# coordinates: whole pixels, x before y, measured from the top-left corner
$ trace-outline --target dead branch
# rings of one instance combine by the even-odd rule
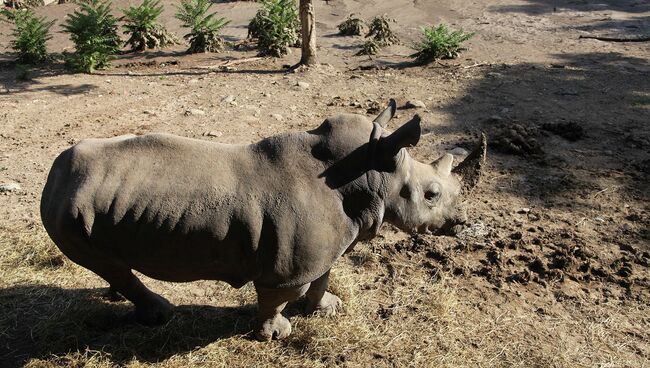
[[[650,41],[650,36],[646,37],[627,38],[611,37],[604,36],[584,35],[580,35],[579,38],[582,39],[594,39],[602,41],[613,42],[646,42]]]

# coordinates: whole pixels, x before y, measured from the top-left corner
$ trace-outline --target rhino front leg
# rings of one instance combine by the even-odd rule
[[[262,287],[256,284],[255,285],[258,297],[258,325],[255,332],[256,338],[261,341],[268,341],[272,339],[283,339],[291,334],[291,325],[288,319],[281,314],[287,303],[296,300],[305,294],[309,288],[309,284],[303,285],[298,287],[278,289]]]
[[[323,276],[311,283],[310,287],[306,294],[307,303],[305,312],[308,314],[314,314],[314,313],[326,316],[334,316],[342,306],[342,302],[339,297],[326,291],[328,286],[330,271],[327,271]]]

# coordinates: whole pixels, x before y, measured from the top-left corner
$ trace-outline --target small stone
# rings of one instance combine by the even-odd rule
[[[2,183],[4,184],[0,184],[0,193],[5,192],[14,192],[22,190],[20,184],[16,183]]]
[[[143,113],[147,115],[156,116],[157,116],[157,113],[155,111],[149,110],[144,110]]]
[[[299,81],[301,82],[297,82],[296,86],[297,86],[303,89],[308,89],[310,86],[310,84],[305,82]]]
[[[466,156],[470,153],[468,151],[461,147],[456,147],[449,151],[449,153],[455,156]]]
[[[283,121],[284,119],[284,117],[282,115],[278,114],[271,114],[271,118],[272,117],[278,121]]]
[[[203,136],[212,137],[220,137],[224,134],[222,132],[218,131],[210,131],[203,133]]]
[[[540,220],[540,216],[538,214],[532,213],[528,213],[527,216],[530,221],[538,221]]]
[[[197,109],[190,109],[185,111],[185,116],[194,116],[205,115],[205,113],[203,110]]]
[[[225,96],[222,100],[223,103],[227,103],[231,104],[235,102],[235,96],[231,95]]]
[[[190,84],[195,84],[199,82],[198,79],[191,79],[187,82]]]
[[[523,208],[519,210],[518,213],[521,214],[525,214],[530,212],[530,208]]]
[[[405,104],[405,108],[421,108],[425,109],[426,107],[426,105],[424,103],[424,102],[417,100],[410,100]]]

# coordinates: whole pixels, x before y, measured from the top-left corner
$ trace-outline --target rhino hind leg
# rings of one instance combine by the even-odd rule
[[[292,330],[289,320],[281,314],[288,303],[297,299],[304,295],[309,288],[309,284],[304,285],[292,288],[275,289],[262,287],[256,284],[255,285],[258,297],[258,324],[255,330],[255,337],[261,341],[268,341],[274,339],[283,339],[290,335]]]
[[[74,257],[76,262],[94,272],[108,282],[110,286],[106,296],[110,298],[120,295],[132,302],[135,306],[135,316],[137,321],[144,325],[157,325],[167,322],[171,317],[173,306],[169,301],[148,289],[132,272],[128,267],[110,261],[98,262],[93,260],[98,257],[82,257],[84,258]]]
[[[166,322],[171,318],[173,305],[163,297],[151,291],[133,274],[131,270],[125,269],[118,272],[112,272],[106,276],[99,274],[110,283],[110,289],[115,290],[135,305],[135,312],[136,320],[141,324],[150,326],[162,324]]]
[[[305,313],[309,315],[314,314],[328,316],[334,316],[342,308],[342,302],[340,298],[335,295],[328,292],[327,290],[330,270],[318,279],[312,282],[306,294],[307,304],[306,302]]]

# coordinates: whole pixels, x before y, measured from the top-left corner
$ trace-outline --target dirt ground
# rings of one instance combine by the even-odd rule
[[[18,183],[21,189],[0,193],[0,367],[108,366],[349,367],[650,367],[650,43],[620,43],[578,38],[583,34],[631,37],[650,34],[650,0],[382,1],[316,0],[320,68],[287,74],[283,67],[299,60],[298,49],[287,57],[222,66],[226,61],[255,57],[254,50],[187,56],[182,45],[167,50],[119,56],[111,68],[92,75],[70,74],[57,62],[32,71],[32,80],[18,82],[9,51],[10,26],[0,23],[0,183]],[[49,167],[58,153],[83,138],[162,132],[226,143],[249,143],[280,132],[310,130],[326,118],[341,111],[373,115],[391,96],[403,107],[408,100],[424,101],[426,109],[400,109],[392,128],[418,113],[423,116],[425,135],[411,154],[425,162],[459,146],[468,149],[482,130],[490,142],[487,173],[470,198],[470,224],[456,237],[411,236],[386,225],[378,238],[358,246],[335,265],[331,289],[343,299],[345,310],[335,318],[301,316],[299,302],[287,310],[295,331],[287,340],[259,344],[250,337],[256,297],[250,284],[239,291],[212,280],[178,285],[144,278],[146,284],[178,306],[170,323],[153,329],[132,322],[129,302],[108,302],[101,297],[106,285],[97,276],[67,260],[50,241],[40,223],[38,204]],[[421,25],[441,22],[476,33],[462,57],[422,67],[408,63]],[[336,26],[351,12],[367,19],[384,12],[397,20],[393,27],[403,42],[372,58],[356,56],[362,37],[337,37]],[[256,3],[217,1],[214,8],[233,22],[223,31],[229,41],[242,42]],[[58,54],[72,47],[58,25],[75,4],[40,7],[39,13],[57,21],[48,49]],[[164,24],[181,36],[183,31],[174,17],[173,1],[165,0]],[[130,2],[117,0],[114,8],[123,8]]]

